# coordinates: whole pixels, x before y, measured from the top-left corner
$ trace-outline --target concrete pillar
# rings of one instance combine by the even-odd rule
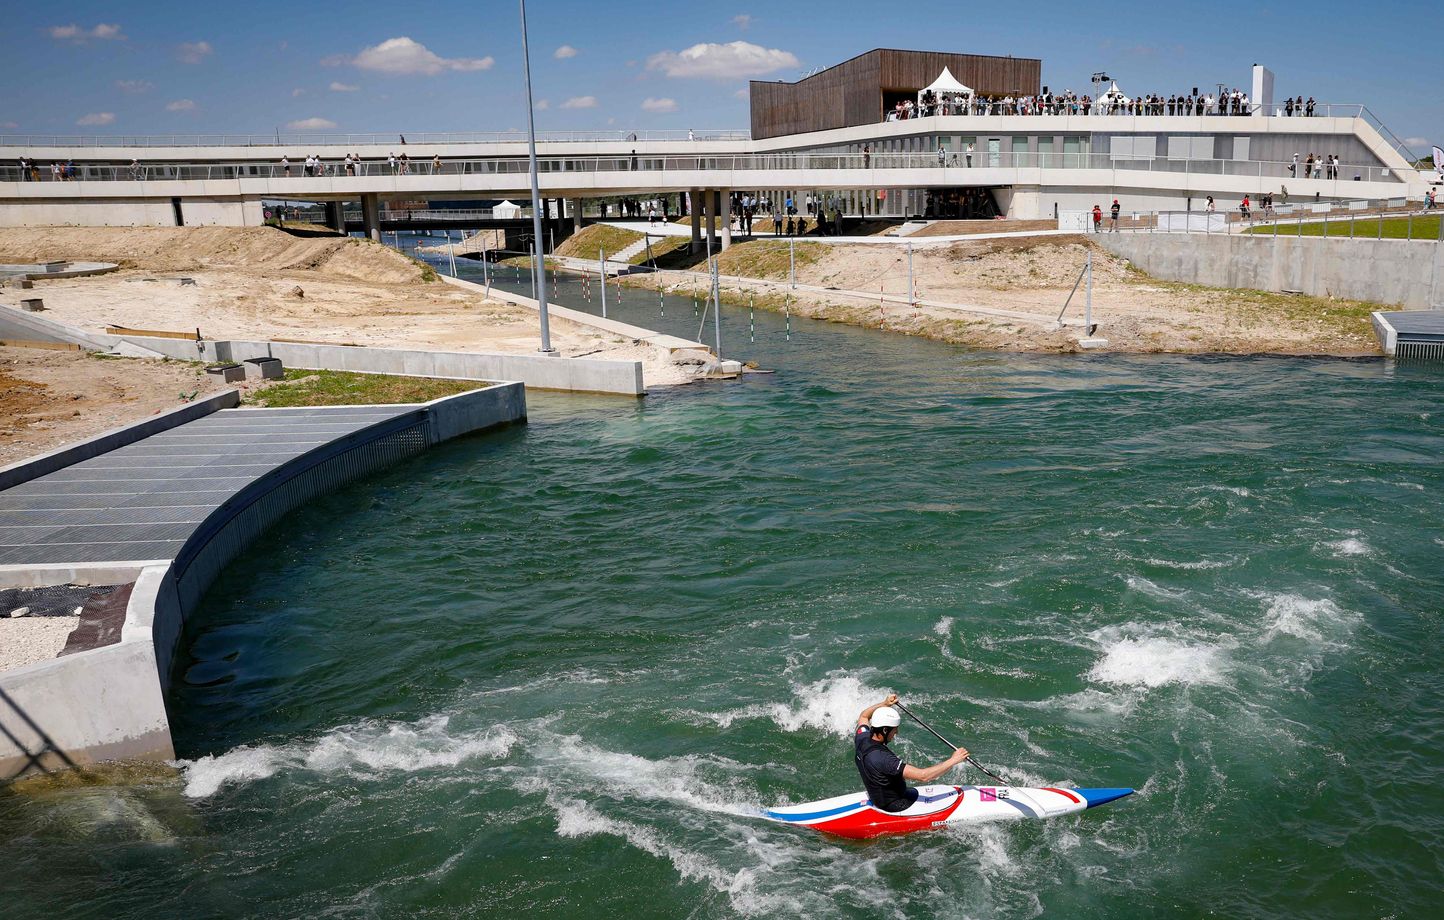
[[[381,242],[381,234],[379,210],[379,196],[375,193],[363,193],[361,197],[361,204],[363,228],[366,236],[377,242]]]
[[[710,256],[716,249],[716,216],[717,212],[715,190],[703,190],[703,217],[706,233],[706,251]]]
[[[324,203],[324,209],[327,227],[339,233],[345,233],[344,210],[344,201],[329,201]]]
[[[695,253],[701,249],[701,227],[699,210],[701,206],[700,189],[692,188],[689,193],[689,213],[691,224],[691,236],[690,251]]]
[[[720,218],[722,239],[721,244],[721,251],[726,251],[732,243],[731,228],[731,189],[725,188],[717,191],[718,211]]]
[[[583,226],[583,199],[575,197],[572,201],[572,224],[573,232],[579,232]]]

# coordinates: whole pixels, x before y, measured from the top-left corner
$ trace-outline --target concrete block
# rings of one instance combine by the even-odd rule
[[[244,359],[243,364],[246,379],[281,379],[284,375],[283,363],[279,359],[272,357],[257,357]]]
[[[1080,348],[1087,350],[1106,348],[1110,342],[1105,338],[1095,337],[1079,338],[1078,343]]]
[[[224,382],[230,383],[237,382],[244,380],[247,375],[243,366],[238,364],[230,364],[206,368],[206,373],[220,376]]]
[[[45,309],[42,298],[28,298],[21,300],[21,309],[26,312],[34,313],[43,311]]]
[[[42,269],[45,273],[54,273],[64,271],[68,264],[66,261],[53,261],[47,262],[39,263]]]
[[[25,290],[33,289],[34,285],[30,279],[25,277],[8,278],[4,284],[5,287],[14,289]]]

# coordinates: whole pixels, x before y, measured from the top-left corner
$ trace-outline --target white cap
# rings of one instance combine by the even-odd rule
[[[894,728],[900,725],[901,720],[897,710],[889,706],[883,706],[874,710],[871,720],[872,727],[876,729],[885,728]]]

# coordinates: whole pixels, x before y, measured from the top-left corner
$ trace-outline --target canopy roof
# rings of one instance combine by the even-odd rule
[[[973,90],[960,82],[951,74],[949,69],[945,67],[939,76],[927,87],[923,91],[931,90],[937,94],[948,93],[973,95]]]
[[[1107,91],[1100,96],[1100,100],[1108,99],[1107,100],[1126,103],[1131,101],[1119,88],[1114,80]]]

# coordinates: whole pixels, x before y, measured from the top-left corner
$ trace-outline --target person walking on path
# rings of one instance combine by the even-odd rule
[[[1115,198],[1112,203],[1110,210],[1110,232],[1117,232],[1119,215],[1121,210],[1119,201]]]

